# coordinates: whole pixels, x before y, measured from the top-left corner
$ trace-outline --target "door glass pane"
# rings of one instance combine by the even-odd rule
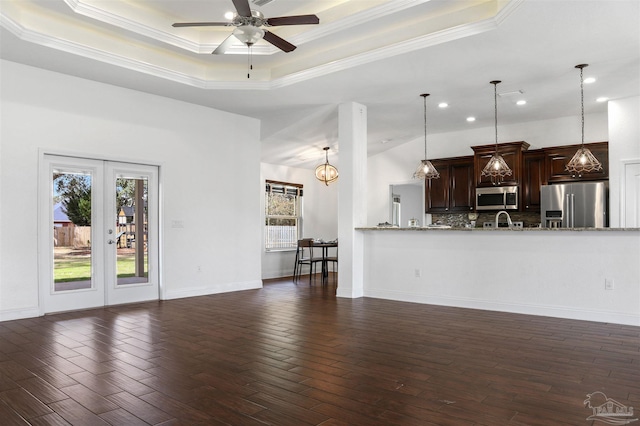
[[[148,179],[144,177],[133,177],[119,176],[116,180],[116,211],[114,216],[116,223],[116,248],[117,252],[116,261],[117,285],[124,285],[144,283],[148,283],[148,206],[147,202],[148,192]]]
[[[52,176],[53,190],[53,256],[54,261],[53,276],[53,292],[89,289],[93,287],[92,280],[91,215],[92,195],[92,177],[90,173],[65,170],[53,170]]]

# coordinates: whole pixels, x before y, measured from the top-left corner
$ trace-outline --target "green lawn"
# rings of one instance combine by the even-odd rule
[[[76,258],[71,257],[57,258],[54,261],[54,281],[58,283],[63,282],[83,281],[91,279],[91,258],[85,256]],[[130,277],[135,276],[135,259],[133,254],[129,255],[117,255],[117,278]],[[148,276],[147,265],[147,258],[145,254],[145,276]]]

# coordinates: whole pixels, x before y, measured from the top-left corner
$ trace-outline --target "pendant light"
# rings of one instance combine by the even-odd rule
[[[581,146],[574,155],[566,166],[565,169],[573,174],[573,177],[582,177],[582,173],[588,173],[602,170],[602,165],[589,149],[584,147],[584,108],[583,73],[583,69],[589,65],[587,64],[579,64],[574,67],[580,69],[581,110]]]
[[[498,147],[498,138],[497,115],[497,84],[502,82],[498,80],[494,80],[489,83],[494,85],[494,114],[495,118],[494,122],[495,132],[495,152],[487,164],[481,172],[481,176],[486,176],[490,178],[493,185],[499,185],[503,180],[505,176],[512,176],[512,171],[506,163],[503,157],[499,154]]]
[[[420,163],[416,171],[414,172],[413,177],[415,179],[437,179],[441,176],[433,165],[427,158],[427,125],[426,102],[426,98],[430,94],[422,94],[419,96],[423,97],[424,105],[424,152],[424,159]]]
[[[336,168],[328,162],[328,152],[331,147],[326,147],[322,149],[325,151],[325,156],[326,160],[324,164],[321,164],[316,167],[315,174],[317,179],[325,183],[326,187],[327,186],[338,179],[338,172]]]

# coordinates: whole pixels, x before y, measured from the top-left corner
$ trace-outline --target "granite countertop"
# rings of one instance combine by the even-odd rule
[[[640,231],[640,228],[541,228],[537,227],[525,228],[489,228],[477,227],[473,228],[455,227],[445,227],[441,226],[429,227],[412,227],[374,226],[372,227],[356,227],[355,230],[364,231],[436,231],[440,232],[445,231],[487,232],[574,232],[588,231],[607,232],[634,231]]]

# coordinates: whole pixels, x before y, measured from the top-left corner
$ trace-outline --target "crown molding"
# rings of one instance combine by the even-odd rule
[[[342,31],[347,30],[370,21],[376,19],[431,1],[432,0],[399,0],[361,11],[356,14],[347,16],[333,22],[323,24],[292,38],[295,44],[302,44],[322,38]]]
[[[511,0],[496,16],[471,24],[467,24],[447,29],[352,56],[267,81],[248,81],[244,80],[230,81],[219,81],[204,79],[167,68],[98,49],[71,41],[47,35],[24,27],[3,13],[0,13],[0,25],[22,40],[113,65],[198,88],[210,90],[269,90],[285,87],[304,81],[347,69],[458,39],[471,36],[497,28],[525,0]],[[412,0],[404,0],[400,3],[405,5]],[[68,2],[77,2],[77,0],[64,0]]]
[[[504,7],[498,15],[472,24],[467,24],[443,30],[367,52],[284,76],[271,81],[271,88],[280,88],[350,68],[355,67],[391,57],[421,49],[489,31],[497,28],[524,0],[512,0],[509,4],[509,8]]]
[[[96,7],[80,0],[62,0],[73,12],[123,29],[197,54],[211,53],[220,44],[208,43],[197,43],[169,32],[170,25],[167,21],[167,31],[158,29],[110,12],[104,9]],[[288,41],[297,46],[346,30],[358,25],[431,1],[432,0],[398,0],[380,5],[323,25],[315,27],[300,34],[289,37]],[[272,55],[281,51],[270,44],[264,45],[253,45],[251,54],[260,55]],[[246,48],[239,40],[237,45],[230,48],[226,53],[231,54],[246,54]],[[233,30],[234,26],[230,24],[228,27]]]
[[[5,15],[0,14],[0,25],[22,40],[101,62],[183,84],[204,89],[222,89],[241,90],[245,89],[258,90],[267,90],[271,88],[269,82],[261,81],[231,81],[219,82],[203,79],[155,65],[79,44],[78,43],[47,35],[25,28],[9,18]]]
[[[217,44],[202,44],[193,42],[189,40],[166,31],[160,30],[130,19],[111,13],[107,11],[82,2],[81,0],[63,0],[73,12],[120,28],[143,36],[152,39],[198,54],[211,53],[217,46]]]

